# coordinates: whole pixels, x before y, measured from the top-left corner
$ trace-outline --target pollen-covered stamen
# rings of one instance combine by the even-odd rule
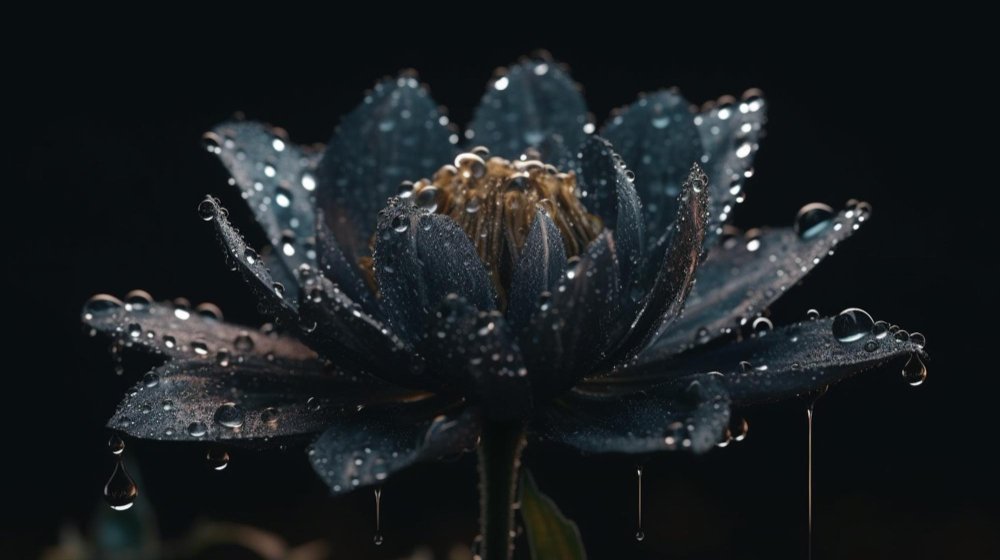
[[[525,154],[518,162],[490,156],[488,149],[481,147],[457,156],[454,164],[441,167],[431,179],[423,179],[411,185],[405,183],[401,188],[401,196],[412,196],[416,204],[425,210],[448,215],[466,232],[491,275],[502,307],[506,307],[506,298],[514,268],[539,209],[544,210],[559,229],[567,256],[579,255],[603,228],[600,219],[588,212],[578,198],[575,173],[562,173],[556,168],[539,160],[537,152]]]

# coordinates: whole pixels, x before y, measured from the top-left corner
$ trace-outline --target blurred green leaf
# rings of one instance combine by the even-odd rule
[[[579,531],[575,523],[565,517],[553,501],[539,491],[530,473],[525,468],[521,486],[521,516],[525,526],[532,560],[558,559],[563,560],[586,560],[586,555]]]

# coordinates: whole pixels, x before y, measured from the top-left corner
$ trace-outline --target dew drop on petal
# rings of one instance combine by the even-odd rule
[[[910,341],[920,348],[924,348],[926,344],[926,337],[922,333],[918,332],[914,332],[910,334]]]
[[[160,382],[160,378],[158,374],[153,372],[149,372],[144,375],[143,380],[145,387],[149,388],[153,388],[157,386]]]
[[[437,201],[438,192],[437,188],[433,186],[426,186],[416,195],[415,204],[426,213],[432,213],[436,211],[438,207],[438,199]]]
[[[799,237],[804,240],[812,239],[816,237],[830,225],[834,216],[834,210],[829,206],[822,203],[815,202],[803,206],[798,212],[795,222],[794,228]]]
[[[773,323],[769,318],[763,317],[757,317],[752,324],[752,331],[758,336],[764,336],[773,329]]]
[[[234,341],[234,347],[240,352],[251,352],[254,348],[254,342],[247,332],[243,332],[236,337]]]
[[[872,329],[872,333],[876,339],[882,339],[886,337],[889,333],[889,324],[885,321],[880,321],[875,322]]]
[[[857,308],[849,308],[844,310],[834,319],[832,327],[833,333],[837,340],[843,343],[855,342],[872,332],[874,326],[874,322],[871,316],[864,310]]]
[[[190,424],[187,429],[188,434],[193,437],[203,437],[207,432],[207,428],[205,424],[197,421]]]
[[[236,429],[241,427],[245,420],[245,414],[242,408],[231,402],[227,402],[218,407],[214,415],[215,422],[227,428]]]
[[[816,309],[812,308],[807,311],[807,318],[812,321],[817,320],[818,320],[820,316],[820,312]]]

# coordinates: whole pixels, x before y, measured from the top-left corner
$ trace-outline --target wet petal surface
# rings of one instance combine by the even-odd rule
[[[512,278],[511,292],[506,316],[516,330],[522,329],[539,310],[543,302],[543,297],[551,298],[565,272],[566,266],[566,254],[558,228],[546,213],[539,210],[521,252],[520,258]]]

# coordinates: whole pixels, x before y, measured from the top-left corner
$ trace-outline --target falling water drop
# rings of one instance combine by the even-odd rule
[[[206,455],[206,460],[209,467],[214,470],[219,471],[225,470],[229,464],[230,458],[229,454],[225,449],[217,448],[211,448]]]
[[[375,515],[376,523],[373,541],[376,546],[383,544],[384,540],[381,530],[381,504],[382,488],[377,486],[374,490],[375,508]]]
[[[912,386],[919,386],[926,380],[928,373],[925,365],[919,355],[915,353],[910,356],[902,370],[903,379]]]
[[[855,342],[872,332],[874,326],[874,322],[871,316],[864,310],[857,308],[849,308],[842,311],[834,320],[832,327],[834,336],[842,343]]]
[[[643,468],[640,464],[636,469],[637,475],[637,530],[635,534],[636,541],[642,541],[645,536],[642,527],[642,480]]]
[[[112,454],[119,455],[123,452],[125,448],[125,444],[121,437],[116,434],[109,439],[108,446]]]
[[[132,507],[138,495],[138,488],[133,480],[128,473],[125,467],[121,457],[118,457],[113,473],[107,482],[104,488],[104,496],[106,501],[111,508],[117,511],[123,511]]]

